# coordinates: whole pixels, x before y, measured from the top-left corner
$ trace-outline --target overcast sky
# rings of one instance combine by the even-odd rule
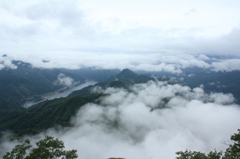
[[[162,0],[104,0],[100,1],[96,0],[71,0],[67,1],[59,0],[31,0],[33,1],[21,0],[17,1],[11,0],[0,0],[0,54],[7,54],[13,59],[18,59],[33,63],[37,67],[60,67],[77,68],[85,66],[94,66],[102,68],[118,68],[122,69],[128,67],[135,69],[151,70],[177,72],[182,68],[187,67],[195,66],[195,62],[191,63],[188,61],[197,61],[197,67],[208,68],[221,71],[232,70],[240,70],[240,61],[235,59],[234,64],[233,61],[217,61],[221,63],[207,65],[203,62],[211,55],[240,56],[240,47],[239,43],[240,39],[240,1],[236,0],[198,0],[194,1],[190,0],[185,0],[181,1],[175,0],[166,1]],[[42,59],[51,61],[43,66]]]

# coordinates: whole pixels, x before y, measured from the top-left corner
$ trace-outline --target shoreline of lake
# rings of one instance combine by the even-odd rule
[[[31,100],[24,102],[23,106],[24,108],[28,108],[34,105],[38,104],[47,100],[50,100],[63,97],[67,97],[68,95],[74,91],[79,90],[86,87],[92,85],[94,85],[98,82],[93,81],[90,81],[86,82],[82,84],[72,87],[62,92],[55,91],[57,92],[52,94],[54,95],[47,96],[40,100]],[[51,93],[50,91],[49,93]]]

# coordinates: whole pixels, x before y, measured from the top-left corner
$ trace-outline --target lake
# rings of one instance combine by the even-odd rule
[[[88,81],[90,82],[87,82],[77,86],[75,86],[62,92],[46,97],[44,100],[36,101],[26,101],[23,106],[24,108],[28,108],[34,105],[42,102],[46,100],[47,98],[47,100],[51,100],[57,98],[66,97],[73,92],[73,91],[82,89],[82,88],[92,85],[94,85],[98,82],[92,81]]]

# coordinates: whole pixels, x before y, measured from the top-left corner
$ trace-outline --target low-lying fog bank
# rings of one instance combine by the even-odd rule
[[[239,105],[234,104],[234,97],[230,94],[215,93],[207,94],[204,92],[203,88],[199,87],[192,90],[186,86],[182,86],[177,84],[171,85],[165,82],[155,82],[151,81],[145,84],[137,84],[132,87],[130,92],[126,90],[122,89],[109,88],[103,91],[100,87],[94,90],[104,92],[110,95],[101,98],[99,105],[89,103],[79,110],[77,116],[72,118],[73,127],[69,128],[62,128],[58,131],[51,129],[35,136],[25,136],[33,141],[37,141],[45,135],[51,135],[64,141],[66,149],[77,149],[78,157],[83,158],[94,159],[99,158],[104,159],[113,156],[120,156],[129,159],[157,159],[176,158],[175,152],[178,151],[188,149],[206,152],[213,150],[225,150],[226,146],[223,142],[228,140],[232,134],[236,132],[239,127],[240,119],[240,109]],[[7,132],[5,137],[1,139],[1,147],[0,154],[3,155],[6,151],[10,151],[14,145],[8,141]]]

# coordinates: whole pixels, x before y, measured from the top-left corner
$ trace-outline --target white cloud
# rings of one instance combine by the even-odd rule
[[[192,77],[196,75],[194,74],[189,74],[188,77]]]
[[[31,63],[33,67],[42,68],[60,68],[77,69],[85,67],[94,67],[100,69],[121,69],[128,68],[133,70],[156,71],[160,72],[161,71],[173,73],[177,74],[181,74],[185,68],[197,67],[204,69],[209,69],[213,71],[224,71],[228,72],[240,70],[240,61],[238,58],[234,57],[226,59],[222,59],[208,58],[214,62],[205,62],[205,60],[201,59],[197,56],[185,53],[183,54],[157,53],[139,54],[116,53],[82,52],[78,52],[72,51],[67,54],[63,52],[59,52],[58,55],[52,54],[45,54],[37,55],[33,54],[9,55],[7,60],[5,65],[10,68],[15,69],[14,65],[10,65],[12,60],[21,60],[25,62]],[[206,55],[201,54],[200,56],[206,59]],[[43,62],[43,59],[47,59],[47,63]]]
[[[78,52],[78,56],[82,56],[82,51],[90,57],[96,53],[101,53],[114,54],[118,53],[135,55],[141,53],[147,56],[153,52],[161,54],[162,52],[179,57],[191,54],[200,54],[199,58],[191,59],[180,58],[179,63],[180,61],[182,67],[194,66],[207,68],[209,67],[203,60],[207,59],[206,54],[224,54],[239,55],[239,46],[237,42],[239,41],[239,19],[240,13],[238,9],[240,5],[238,1],[231,1],[231,3],[215,1],[207,1],[195,2],[189,1],[183,4],[176,0],[169,2],[158,0],[151,0],[150,2],[130,0],[131,1],[118,1],[114,2],[107,0],[100,2],[95,0],[89,1],[84,1],[72,0],[67,2],[62,0],[46,1],[35,0],[30,2],[25,0],[18,2],[10,0],[0,3],[0,12],[2,16],[0,18],[0,41],[1,53],[5,53],[17,56],[37,57],[42,61],[42,56],[51,55],[54,57],[58,56],[60,52],[66,56],[73,51]],[[184,16],[185,13],[192,13],[188,16]],[[63,63],[64,58],[60,60]],[[162,63],[169,64],[163,61]]]
[[[198,57],[199,59],[204,60],[209,60],[209,57],[203,54],[200,54]]]
[[[207,95],[202,88],[196,88],[192,90],[189,87],[177,85],[170,85],[165,82],[154,82],[152,81],[147,83],[134,85],[129,93],[129,90],[109,88],[103,91],[110,95],[102,98],[99,105],[90,103],[81,108],[76,117],[72,118],[73,128],[63,128],[58,131],[53,130],[49,130],[45,133],[30,137],[34,140],[47,134],[52,135],[64,141],[65,145],[67,149],[77,149],[79,158],[87,158],[91,159],[100,158],[106,158],[114,156],[137,159],[138,158],[145,159],[150,158],[157,159],[174,158],[176,151],[188,149],[199,151],[207,152],[214,149],[223,150],[227,147],[222,142],[230,137],[239,127],[239,121],[240,110],[238,105],[233,104],[233,97],[228,94],[218,94],[214,93]],[[9,144],[2,144],[2,151],[11,146]]]
[[[214,103],[221,104],[226,104],[233,103],[235,99],[234,98],[232,94],[215,93],[211,93],[209,97],[211,101],[212,100]]]
[[[213,82],[209,83],[208,84],[212,86],[216,84]]]
[[[127,68],[138,70],[157,71],[164,71],[174,73],[181,73],[183,68],[196,67],[211,69],[215,71],[230,71],[239,70],[239,57],[212,63],[206,62],[206,60],[212,61],[209,55],[234,55],[239,56],[240,49],[238,44],[240,32],[239,26],[240,22],[238,18],[240,14],[238,7],[240,2],[235,1],[231,3],[224,4],[214,1],[210,3],[206,1],[196,2],[188,2],[184,5],[176,0],[174,5],[168,2],[152,0],[152,3],[140,2],[133,0],[123,3],[108,1],[100,2],[93,0],[95,5],[91,2],[84,2],[75,0],[65,1],[24,1],[17,3],[10,0],[0,4],[1,10],[0,27],[0,45],[1,49],[0,53],[7,54],[14,59],[21,60],[31,63],[34,67],[51,68],[66,68],[75,69],[83,67],[112,68],[116,68],[120,69]],[[50,63],[43,63],[42,59],[49,59]],[[184,16],[185,13],[192,13],[188,16]],[[174,6],[178,4],[178,9]],[[3,68],[2,63],[0,68]]]
[[[224,71],[228,72],[233,71],[240,71],[240,59],[231,59],[229,60],[223,60],[219,62],[213,62],[212,65],[213,68],[211,68],[215,71],[220,71],[224,72]]]
[[[58,85],[71,86],[74,84],[74,80],[70,77],[69,77],[62,73],[61,72],[58,76],[56,81],[54,81],[54,84]]]
[[[5,69],[3,68],[13,69],[17,69],[17,66],[13,64],[11,59],[10,58],[6,56],[7,57],[3,56],[0,56],[0,70]]]

